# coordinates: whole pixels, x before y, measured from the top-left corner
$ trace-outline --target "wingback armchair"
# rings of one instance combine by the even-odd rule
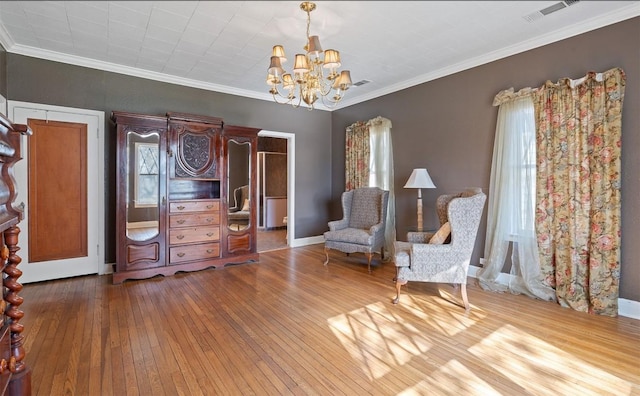
[[[329,249],[334,249],[348,254],[358,252],[364,253],[368,260],[368,270],[371,274],[371,261],[374,253],[379,252],[384,259],[384,240],[389,192],[376,187],[363,187],[342,193],[342,201],[343,219],[327,223],[330,230],[324,233],[326,258],[325,265],[329,263]]]
[[[249,199],[249,185],[245,185],[235,189],[233,193],[235,204],[233,207],[229,207],[228,212],[228,217],[232,222],[240,224],[245,224],[249,223],[250,213],[249,209],[244,207],[245,205],[245,201]]]
[[[441,214],[446,213],[446,218],[441,217],[440,221],[446,220],[437,234],[444,228],[450,228],[450,240],[444,235],[425,235],[424,240],[413,242],[395,242],[395,253],[394,260],[397,268],[396,285],[396,296],[393,301],[394,305],[399,302],[401,286],[411,281],[442,283],[450,283],[460,287],[465,310],[469,310],[469,304],[466,289],[468,270],[476,239],[478,230],[486,199],[486,195],[480,191],[467,192],[457,195],[443,195],[437,202]],[[417,234],[414,239],[419,239]]]

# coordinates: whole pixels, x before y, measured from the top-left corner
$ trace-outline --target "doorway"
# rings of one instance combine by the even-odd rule
[[[14,101],[9,101],[8,112],[12,122],[30,125],[34,133],[31,137],[23,136],[21,142],[21,152],[23,159],[14,166],[17,187],[17,201],[25,204],[24,218],[19,226],[21,230],[19,245],[23,252],[20,268],[23,273],[20,282],[25,283],[43,281],[82,275],[107,273],[108,269],[104,262],[104,112]]]
[[[294,166],[295,162],[295,134],[263,130],[258,135],[258,162],[257,166],[258,174],[257,186],[258,198],[258,225],[257,240],[258,252],[280,249],[290,247],[295,236],[294,208],[295,204],[295,196],[294,192],[295,180]]]

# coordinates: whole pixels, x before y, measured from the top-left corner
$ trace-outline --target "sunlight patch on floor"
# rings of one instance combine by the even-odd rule
[[[457,360],[451,360],[436,371],[430,374],[428,378],[422,381],[398,394],[400,396],[424,395],[427,389],[429,395],[481,395],[486,396],[501,395],[501,393],[492,388],[491,385],[485,382]]]
[[[608,395],[631,395],[632,384],[584,361],[577,359],[572,355],[544,341],[510,325],[505,325],[468,350],[484,361],[495,370],[523,389],[525,393],[541,395],[576,394],[589,394]]]
[[[401,307],[413,315],[429,324],[442,333],[449,336],[454,336],[470,327],[487,316],[484,312],[473,307],[470,312],[466,312],[463,308],[452,304],[448,299],[452,296],[445,291],[439,290],[440,295],[426,296],[411,296],[413,295],[402,296]]]
[[[370,379],[380,378],[396,368],[409,362],[413,357],[422,355],[429,351],[433,346],[429,333],[419,329],[389,308],[388,303],[378,302],[356,310],[328,319],[328,323],[332,331],[352,357],[360,366]],[[446,334],[460,331],[459,327],[454,328],[431,314],[427,314],[419,305],[408,304],[404,307],[412,314],[424,319],[426,324],[432,326],[437,331]],[[471,326],[471,320],[464,318]]]

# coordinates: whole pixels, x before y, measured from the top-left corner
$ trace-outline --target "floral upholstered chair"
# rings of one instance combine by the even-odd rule
[[[374,253],[379,252],[384,259],[384,240],[389,192],[376,187],[364,187],[342,193],[343,219],[327,223],[330,230],[324,233],[326,258],[325,265],[329,262],[329,249],[334,249],[348,254],[358,252],[364,253],[368,260],[368,270],[371,274],[371,261]]]
[[[441,217],[440,221],[446,220],[435,234],[425,234],[422,241],[417,233],[413,237],[414,242],[395,242],[395,255],[394,260],[397,268],[396,287],[396,296],[393,301],[394,305],[399,302],[401,286],[411,281],[442,283],[449,283],[460,287],[465,310],[469,310],[469,304],[466,289],[468,270],[487,196],[478,189],[474,189],[455,195],[443,195],[437,201],[439,212],[446,207],[446,219]]]

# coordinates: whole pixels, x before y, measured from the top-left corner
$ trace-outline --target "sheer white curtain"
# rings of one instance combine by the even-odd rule
[[[497,291],[509,290],[514,293],[520,293],[546,300],[555,300],[555,290],[542,284],[535,226],[535,194],[536,178],[535,127],[534,106],[530,88],[515,93],[511,90],[504,91],[497,95],[493,105],[499,105],[498,117],[494,145],[490,184],[485,252],[485,264],[478,274],[478,279],[482,288]],[[508,288],[498,282],[498,278],[503,268],[510,244],[512,249],[510,274]]]
[[[392,125],[390,120],[382,117],[377,117],[366,122],[370,133],[370,173],[369,186],[376,187],[389,191],[389,196],[386,223],[385,236],[385,261],[389,261],[394,254],[393,248],[396,238],[395,215],[394,177],[393,164],[393,156],[391,132]]]

